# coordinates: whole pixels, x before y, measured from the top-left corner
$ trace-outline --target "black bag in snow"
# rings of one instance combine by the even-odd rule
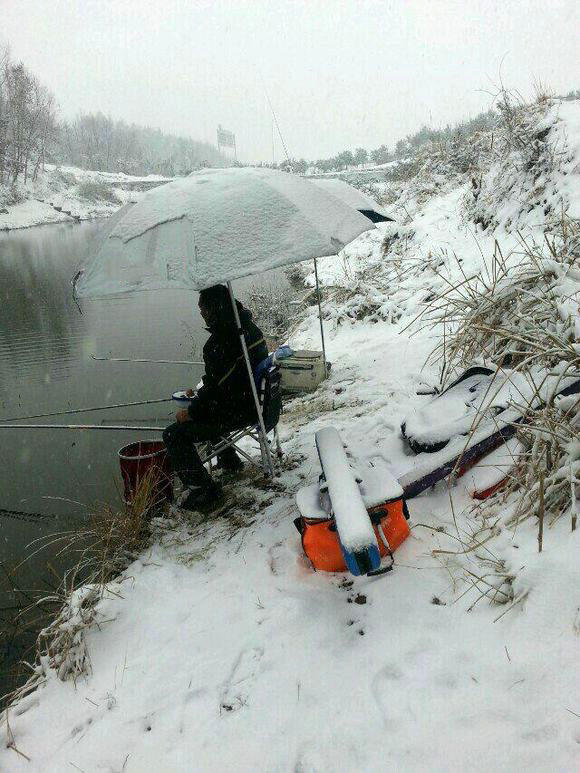
[[[441,450],[455,437],[466,435],[472,430],[475,420],[482,421],[494,418],[508,406],[509,402],[521,396],[520,387],[524,387],[520,374],[512,374],[509,380],[486,367],[475,366],[468,369],[442,392],[407,416],[401,425],[401,433],[415,454],[424,452],[431,453]]]

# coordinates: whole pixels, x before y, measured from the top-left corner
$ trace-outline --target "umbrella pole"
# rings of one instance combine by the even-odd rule
[[[325,344],[323,324],[321,305],[321,299],[317,266],[317,260],[315,257],[314,262],[316,288],[319,316],[322,346],[323,355],[324,369],[325,375],[327,375],[327,363],[325,349]]]
[[[257,392],[246,343],[231,282],[227,283],[236,324],[248,373],[255,405],[257,412],[260,430],[262,451],[262,455],[266,462],[270,476],[273,477],[273,465],[270,450],[268,444],[266,431],[262,412]]]

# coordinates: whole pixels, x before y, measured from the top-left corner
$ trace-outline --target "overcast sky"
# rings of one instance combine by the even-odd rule
[[[235,132],[241,160],[272,160],[272,118],[265,95],[269,94],[291,157],[329,157],[346,148],[387,146],[425,124],[436,127],[467,118],[488,107],[501,77],[506,86],[531,95],[534,81],[541,81],[560,93],[580,87],[580,0],[27,0],[25,0],[0,0],[0,42],[10,43],[13,58],[20,59],[55,93],[63,116],[94,111],[214,143],[217,123]],[[284,156],[278,137],[274,150],[277,161]]]

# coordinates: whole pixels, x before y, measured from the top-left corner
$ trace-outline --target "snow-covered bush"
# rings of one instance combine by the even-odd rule
[[[284,272],[287,279],[291,286],[295,290],[300,290],[304,289],[306,276],[310,273],[311,270],[309,266],[307,267],[305,263],[296,263],[287,267]]]
[[[38,645],[41,652],[45,652],[44,657],[48,658],[50,668],[55,669],[59,679],[64,680],[70,677],[75,678],[89,670],[90,662],[85,640],[85,632],[96,621],[96,606],[102,597],[103,587],[96,585],[87,585],[79,588],[65,598],[59,614],[48,626],[40,632]]]
[[[4,185],[0,184],[0,209],[15,205],[25,200],[25,194],[22,186],[17,183],[13,183]]]
[[[110,185],[103,181],[96,179],[91,179],[79,182],[76,189],[78,197],[93,202],[107,202],[120,205],[122,203],[115,192]]]
[[[58,166],[53,171],[51,182],[54,189],[60,190],[71,187],[77,183],[77,178],[72,171],[68,171]]]

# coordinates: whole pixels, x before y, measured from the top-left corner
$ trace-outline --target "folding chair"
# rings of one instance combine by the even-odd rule
[[[215,442],[208,442],[201,451],[200,456],[202,463],[209,465],[210,473],[212,460],[220,453],[229,448],[233,448],[250,463],[262,469],[266,477],[273,477],[274,471],[271,448],[274,443],[277,459],[283,456],[277,427],[282,408],[280,382],[281,378],[279,369],[273,362],[272,354],[255,368],[254,377],[260,412],[262,421],[254,422],[248,425],[234,429],[230,432],[222,436]],[[260,444],[261,464],[257,463],[245,450],[239,447],[238,443],[247,436]],[[270,441],[269,435],[273,436]]]

